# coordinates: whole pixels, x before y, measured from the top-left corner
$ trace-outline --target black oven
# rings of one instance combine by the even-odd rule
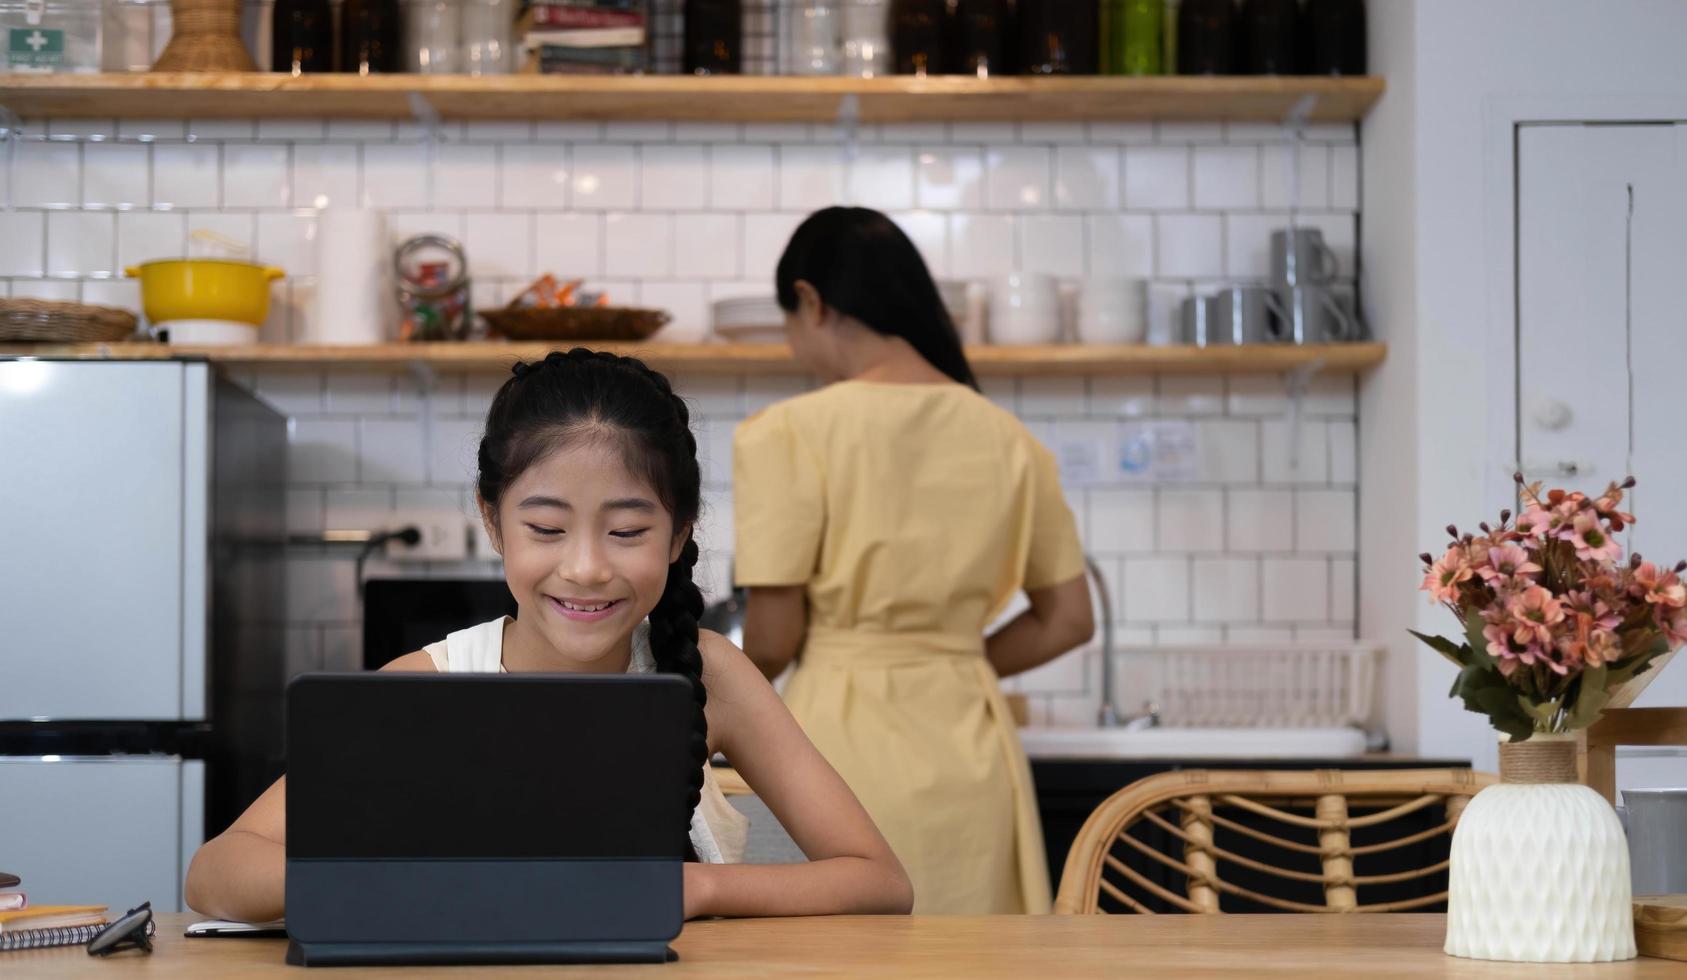
[[[372,671],[403,655],[445,638],[450,633],[503,616],[516,616],[517,606],[503,579],[370,579],[365,583],[363,633],[363,666]]]

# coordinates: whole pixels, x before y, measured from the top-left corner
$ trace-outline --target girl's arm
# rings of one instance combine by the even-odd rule
[[[212,917],[249,922],[268,922],[284,917],[285,853],[285,777],[280,778],[259,797],[226,831],[201,846],[192,859],[185,884],[185,900],[193,910]],[[434,671],[432,660],[426,653],[419,651],[399,658],[380,669],[394,671]]]
[[[284,917],[285,845],[285,776],[270,786],[226,831],[202,845],[192,859],[185,883],[185,901],[194,910],[210,917],[250,922],[266,922]]]
[[[1047,588],[1026,591],[1031,606],[986,640],[986,656],[999,677],[1007,677],[1035,668],[1089,641],[1096,630],[1087,579],[1081,576]]]
[[[743,629],[744,653],[768,680],[776,678],[790,665],[800,652],[807,630],[806,586],[750,587]]]
[[[906,914],[913,906],[913,890],[904,869],[854,794],[808,739],[767,681],[742,653],[720,635],[704,631],[699,641],[704,660],[711,739],[767,805],[809,859],[808,863],[784,865],[686,865],[685,902],[687,916],[764,916],[889,913]]]

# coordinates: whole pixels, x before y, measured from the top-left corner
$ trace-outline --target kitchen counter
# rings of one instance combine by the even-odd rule
[[[1384,915],[857,917],[691,922],[673,945],[680,958],[677,963],[650,966],[336,969],[331,975],[426,976],[430,978],[539,975],[622,978],[855,977],[998,978],[1059,977],[1066,980],[1134,975],[1160,977],[1360,975],[1371,977],[1494,977],[1518,975],[1520,965],[1455,959],[1442,954],[1445,916],[1432,914]],[[0,954],[0,972],[33,978],[122,977],[221,978],[229,975],[299,977],[303,973],[284,964],[284,939],[184,939],[180,933],[193,916],[161,915],[154,954],[124,953],[102,962],[78,947]],[[1645,958],[1624,963],[1557,968],[1554,975],[1611,978],[1681,977],[1682,963]]]

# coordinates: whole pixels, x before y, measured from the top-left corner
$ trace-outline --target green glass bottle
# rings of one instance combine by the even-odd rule
[[[1105,74],[1135,76],[1164,74],[1163,48],[1165,0],[1103,0],[1103,70]]]

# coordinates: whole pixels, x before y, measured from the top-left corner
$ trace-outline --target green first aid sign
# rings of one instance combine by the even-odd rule
[[[9,65],[14,68],[55,68],[61,66],[64,60],[64,34],[62,30],[46,29],[35,27],[23,27],[9,29],[8,50]]]

